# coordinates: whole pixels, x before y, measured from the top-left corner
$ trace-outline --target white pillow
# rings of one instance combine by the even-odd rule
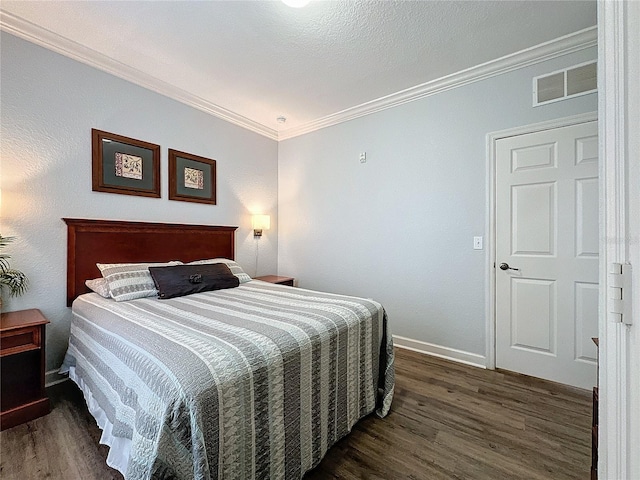
[[[183,262],[175,261],[165,263],[140,263],[118,264],[96,264],[107,282],[111,297],[117,301],[124,301],[139,298],[158,296],[154,281],[149,272],[148,267],[153,266],[162,266],[179,265]]]
[[[104,278],[98,278],[85,281],[85,285],[89,288],[94,292],[105,298],[111,298],[109,290],[108,283]]]
[[[223,258],[217,258],[213,259],[209,259],[201,260],[190,262],[186,265],[208,264],[219,263],[223,263],[227,265],[231,271],[239,280],[240,284],[245,283],[251,281],[251,277],[245,273],[241,266],[234,261],[229,259]]]

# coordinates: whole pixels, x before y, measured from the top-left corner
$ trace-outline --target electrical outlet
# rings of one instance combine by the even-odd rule
[[[482,250],[483,248],[483,237],[481,236],[474,236],[473,243],[473,248],[476,250]]]

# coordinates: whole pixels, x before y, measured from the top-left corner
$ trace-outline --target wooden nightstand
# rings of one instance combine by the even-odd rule
[[[295,278],[291,277],[272,275],[267,275],[265,276],[255,277],[255,279],[271,283],[290,286],[294,286],[294,279]]]
[[[0,410],[0,429],[4,430],[49,413],[50,409],[44,386],[45,370],[45,327],[49,322],[38,309],[34,309],[4,313],[0,314],[0,367],[1,371]]]

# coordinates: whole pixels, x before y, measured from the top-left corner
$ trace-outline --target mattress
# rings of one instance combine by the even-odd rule
[[[389,412],[394,390],[393,346],[384,308],[374,301],[252,281],[238,287],[165,300],[149,298],[118,302],[92,294],[81,295],[74,303],[69,347],[65,363],[73,369],[72,379],[82,387],[92,411],[102,416],[101,428],[108,424],[109,436],[128,449],[116,465],[127,479],[298,479],[319,463],[330,446],[347,434],[359,419],[375,411],[382,418]]]

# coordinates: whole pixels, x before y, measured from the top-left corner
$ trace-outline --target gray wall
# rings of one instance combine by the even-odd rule
[[[12,255],[12,266],[26,272],[31,282],[30,290],[23,297],[5,299],[4,311],[39,307],[52,322],[47,329],[47,366],[54,369],[61,364],[68,339],[70,311],[66,306],[66,227],[61,217],[114,219],[239,226],[236,235],[236,258],[250,275],[255,275],[255,245],[251,228],[250,213],[266,213],[272,215],[272,227],[260,241],[260,274],[276,272],[277,238],[277,143],[266,138],[2,32],[1,37],[1,142],[0,185],[2,196],[0,233],[19,237],[7,251]],[[162,199],[91,192],[91,127],[161,145]],[[217,206],[168,201],[168,147],[217,160]]]
[[[295,276],[302,287],[375,298],[383,303],[389,315],[392,332],[403,337],[483,356],[485,352],[485,305],[487,248],[481,251],[472,250],[473,236],[487,236],[487,178],[486,135],[490,132],[597,110],[596,93],[540,107],[532,107],[532,77],[596,58],[596,48],[583,51],[434,95],[420,100],[282,142],[279,146],[279,223],[278,268],[281,275]],[[359,153],[367,151],[367,163],[359,163]]]

